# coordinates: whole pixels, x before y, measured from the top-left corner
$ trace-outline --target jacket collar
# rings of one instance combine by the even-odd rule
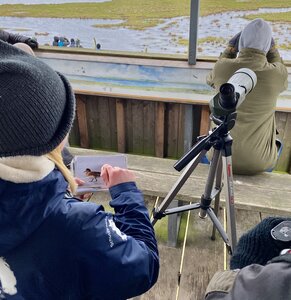
[[[238,57],[241,58],[247,57],[253,59],[254,55],[256,57],[267,61],[266,55],[263,51],[253,48],[243,48],[239,53]]]
[[[9,181],[15,183],[29,183],[39,181],[45,177],[54,169],[55,165],[54,163],[44,156],[17,156],[11,157],[0,158],[0,178],[6,181]]]

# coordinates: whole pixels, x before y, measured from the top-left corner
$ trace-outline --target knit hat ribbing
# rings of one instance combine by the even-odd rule
[[[71,86],[67,80],[63,75],[56,72],[46,64],[39,59],[28,54],[7,43],[0,41],[0,112],[1,116],[0,121],[0,157],[4,157],[22,155],[30,155],[39,156],[47,153],[54,149],[61,143],[68,133],[72,125],[75,112],[75,99]]]
[[[252,48],[260,50],[266,53],[269,51],[271,45],[272,35],[272,30],[268,23],[263,20],[264,19],[259,18],[250,22],[243,30],[240,37],[239,44],[239,51],[244,48]]]
[[[271,230],[280,223],[287,220],[290,221],[290,218],[286,218],[268,217],[262,221],[257,225],[241,237],[235,249],[230,261],[230,269],[240,269],[251,264],[257,264],[266,265],[268,261],[275,257],[279,255],[281,250],[291,247],[291,242],[285,242],[278,240],[274,239],[271,234]]]

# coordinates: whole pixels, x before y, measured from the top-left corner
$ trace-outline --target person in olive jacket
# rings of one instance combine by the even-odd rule
[[[248,68],[255,72],[257,77],[257,84],[250,94],[247,95],[243,103],[238,107],[236,123],[231,132],[233,140],[232,154],[233,158],[233,171],[237,174],[253,174],[265,171],[274,167],[277,159],[275,112],[277,99],[280,93],[287,89],[288,81],[288,72],[281,58],[272,38],[272,30],[268,23],[261,19],[255,19],[248,24],[244,29],[231,40],[226,50],[222,53],[211,72],[207,78],[207,83],[218,91],[221,85],[227,82],[236,71],[241,68]]]

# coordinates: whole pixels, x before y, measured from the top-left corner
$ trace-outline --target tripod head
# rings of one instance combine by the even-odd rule
[[[189,163],[203,150],[209,150],[215,142],[222,132],[225,132],[224,127],[225,129],[225,124],[222,122],[219,126],[214,129],[209,135],[203,137],[191,148],[174,164],[174,168],[178,171],[180,171]]]

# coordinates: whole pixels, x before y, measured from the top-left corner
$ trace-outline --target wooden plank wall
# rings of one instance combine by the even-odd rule
[[[117,98],[91,95],[76,95],[77,103],[77,116],[70,137],[70,145],[88,148],[106,150],[124,153],[140,154],[145,155],[178,159],[186,152],[185,145],[192,145],[195,143],[197,136],[208,133],[209,119],[209,108],[206,106],[177,103]],[[291,173],[291,113],[280,112],[276,112],[276,120],[279,133],[279,137],[283,143],[283,151],[278,162],[276,170]],[[190,109],[192,124],[186,124],[190,120],[186,117],[186,109]],[[187,116],[189,116],[189,111],[187,111]],[[187,137],[188,141],[184,141]]]
[[[70,135],[70,141],[71,145],[80,146],[86,148],[99,149],[129,153],[140,154],[161,157],[167,157],[178,158],[185,153],[184,144],[184,134],[185,126],[184,118],[186,105],[178,103],[169,103],[152,101],[128,99],[115,98],[86,95],[76,95],[77,103],[77,117]],[[192,106],[194,122],[193,123],[192,138],[194,142],[200,130],[200,116],[201,107],[197,106]]]

